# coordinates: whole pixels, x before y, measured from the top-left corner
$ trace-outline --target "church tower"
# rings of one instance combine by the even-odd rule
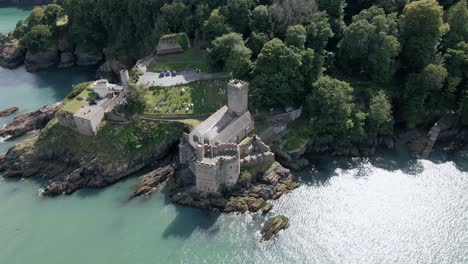
[[[228,84],[228,106],[229,110],[235,113],[240,116],[241,115],[248,111],[248,89],[249,83],[239,80],[231,80]]]

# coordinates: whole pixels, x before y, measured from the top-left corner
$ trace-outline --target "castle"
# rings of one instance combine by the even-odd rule
[[[238,80],[231,80],[228,85],[228,105],[221,108],[189,133],[184,135],[179,146],[179,156],[181,164],[188,164],[196,179],[196,190],[203,192],[212,192],[216,193],[220,192],[222,188],[235,186],[239,178],[241,167],[260,164],[274,161],[274,155],[266,144],[264,144],[257,136],[249,137],[254,129],[254,121],[248,109],[248,83]]]

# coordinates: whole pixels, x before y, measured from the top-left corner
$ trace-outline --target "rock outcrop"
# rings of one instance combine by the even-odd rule
[[[81,66],[96,66],[102,63],[104,57],[102,53],[98,52],[92,52],[86,51],[83,49],[79,47],[77,47],[75,51],[76,61],[76,65]]]
[[[171,191],[170,195],[171,201],[181,204],[195,207],[220,210],[226,213],[239,212],[244,213],[248,211],[255,212],[262,210],[265,214],[272,209],[272,205],[266,201],[276,199],[301,185],[298,182],[288,169],[283,168],[279,163],[275,162],[268,168],[253,175],[250,183],[245,186],[241,182],[237,186],[230,190],[226,190],[221,194],[212,194],[201,193],[196,190],[194,186],[194,176],[188,168],[178,169],[176,173],[170,178],[167,183]]]
[[[12,122],[6,126],[0,129],[0,137],[6,140],[12,140],[21,136],[29,132],[36,130],[41,129],[46,126],[49,121],[54,117],[59,105],[60,104],[50,104],[52,105],[47,105],[35,111],[28,113],[23,114],[18,116],[14,118]]]
[[[16,107],[11,107],[6,109],[0,110],[0,117],[3,117],[8,116],[14,113],[20,109]]]
[[[158,190],[161,184],[162,183],[167,180],[167,178],[173,175],[175,171],[175,163],[167,161],[160,164],[157,168],[146,174],[140,177],[134,192],[130,195],[129,200],[138,197],[147,197],[153,193]],[[166,163],[170,164],[164,165]]]
[[[26,70],[32,72],[53,67],[54,66],[58,63],[60,59],[58,53],[57,47],[56,46],[52,46],[47,49],[47,50],[35,53],[33,53],[29,50],[27,51],[24,63],[25,63]]]
[[[0,66],[7,68],[15,68],[23,64],[26,51],[23,47],[20,46],[18,40],[14,39],[14,38],[11,34],[7,37],[2,36],[4,35],[0,35]]]
[[[48,180],[49,184],[41,191],[44,196],[54,196],[62,194],[69,194],[81,188],[87,187],[92,188],[101,188],[116,182],[151,165],[165,157],[173,150],[181,134],[176,133],[163,135],[158,144],[154,142],[141,147],[138,151],[126,151],[127,146],[116,140],[111,135],[91,137],[81,135],[68,128],[62,126],[53,120],[48,126],[37,135],[16,145],[9,150],[0,165],[0,171],[5,178],[17,177],[38,177]],[[155,174],[154,178],[149,176],[145,184],[152,185],[164,179],[162,175],[158,180]],[[138,125],[134,123],[132,127]]]
[[[106,61],[98,68],[97,73],[98,77],[101,78],[106,79],[112,82],[119,82],[120,80],[120,71],[123,69],[129,68],[127,66],[114,59],[111,59]]]
[[[261,230],[262,238],[263,241],[267,241],[271,239],[274,236],[279,233],[279,231],[286,229],[289,227],[289,220],[286,216],[280,215],[278,215],[267,220]]]

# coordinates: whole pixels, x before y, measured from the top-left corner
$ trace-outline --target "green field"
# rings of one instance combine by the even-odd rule
[[[206,51],[196,48],[192,48],[182,53],[171,55],[158,56],[153,60],[148,63],[147,67],[148,71],[157,72],[167,70],[173,70],[177,71],[188,70],[194,70],[199,69],[203,72],[213,72],[208,62],[208,55]]]
[[[88,104],[84,101],[85,100],[89,98],[93,93],[94,92],[90,89],[84,89],[79,95],[73,99],[67,102],[63,105],[62,110],[73,114],[77,112],[81,107],[86,105]],[[79,98],[84,99],[82,100],[79,99]]]
[[[197,81],[189,84],[165,88],[155,88],[154,90],[150,90],[144,95],[147,100],[147,107],[145,112],[149,114],[159,114],[163,115],[180,114],[201,114],[214,112],[227,103],[227,96],[226,92],[227,88],[227,80],[211,80],[207,81]]]

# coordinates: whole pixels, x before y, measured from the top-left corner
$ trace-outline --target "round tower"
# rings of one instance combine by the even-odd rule
[[[233,80],[228,83],[228,106],[229,110],[236,113],[237,115],[241,115],[248,111],[248,88],[249,86],[248,82],[246,82],[239,80]]]

